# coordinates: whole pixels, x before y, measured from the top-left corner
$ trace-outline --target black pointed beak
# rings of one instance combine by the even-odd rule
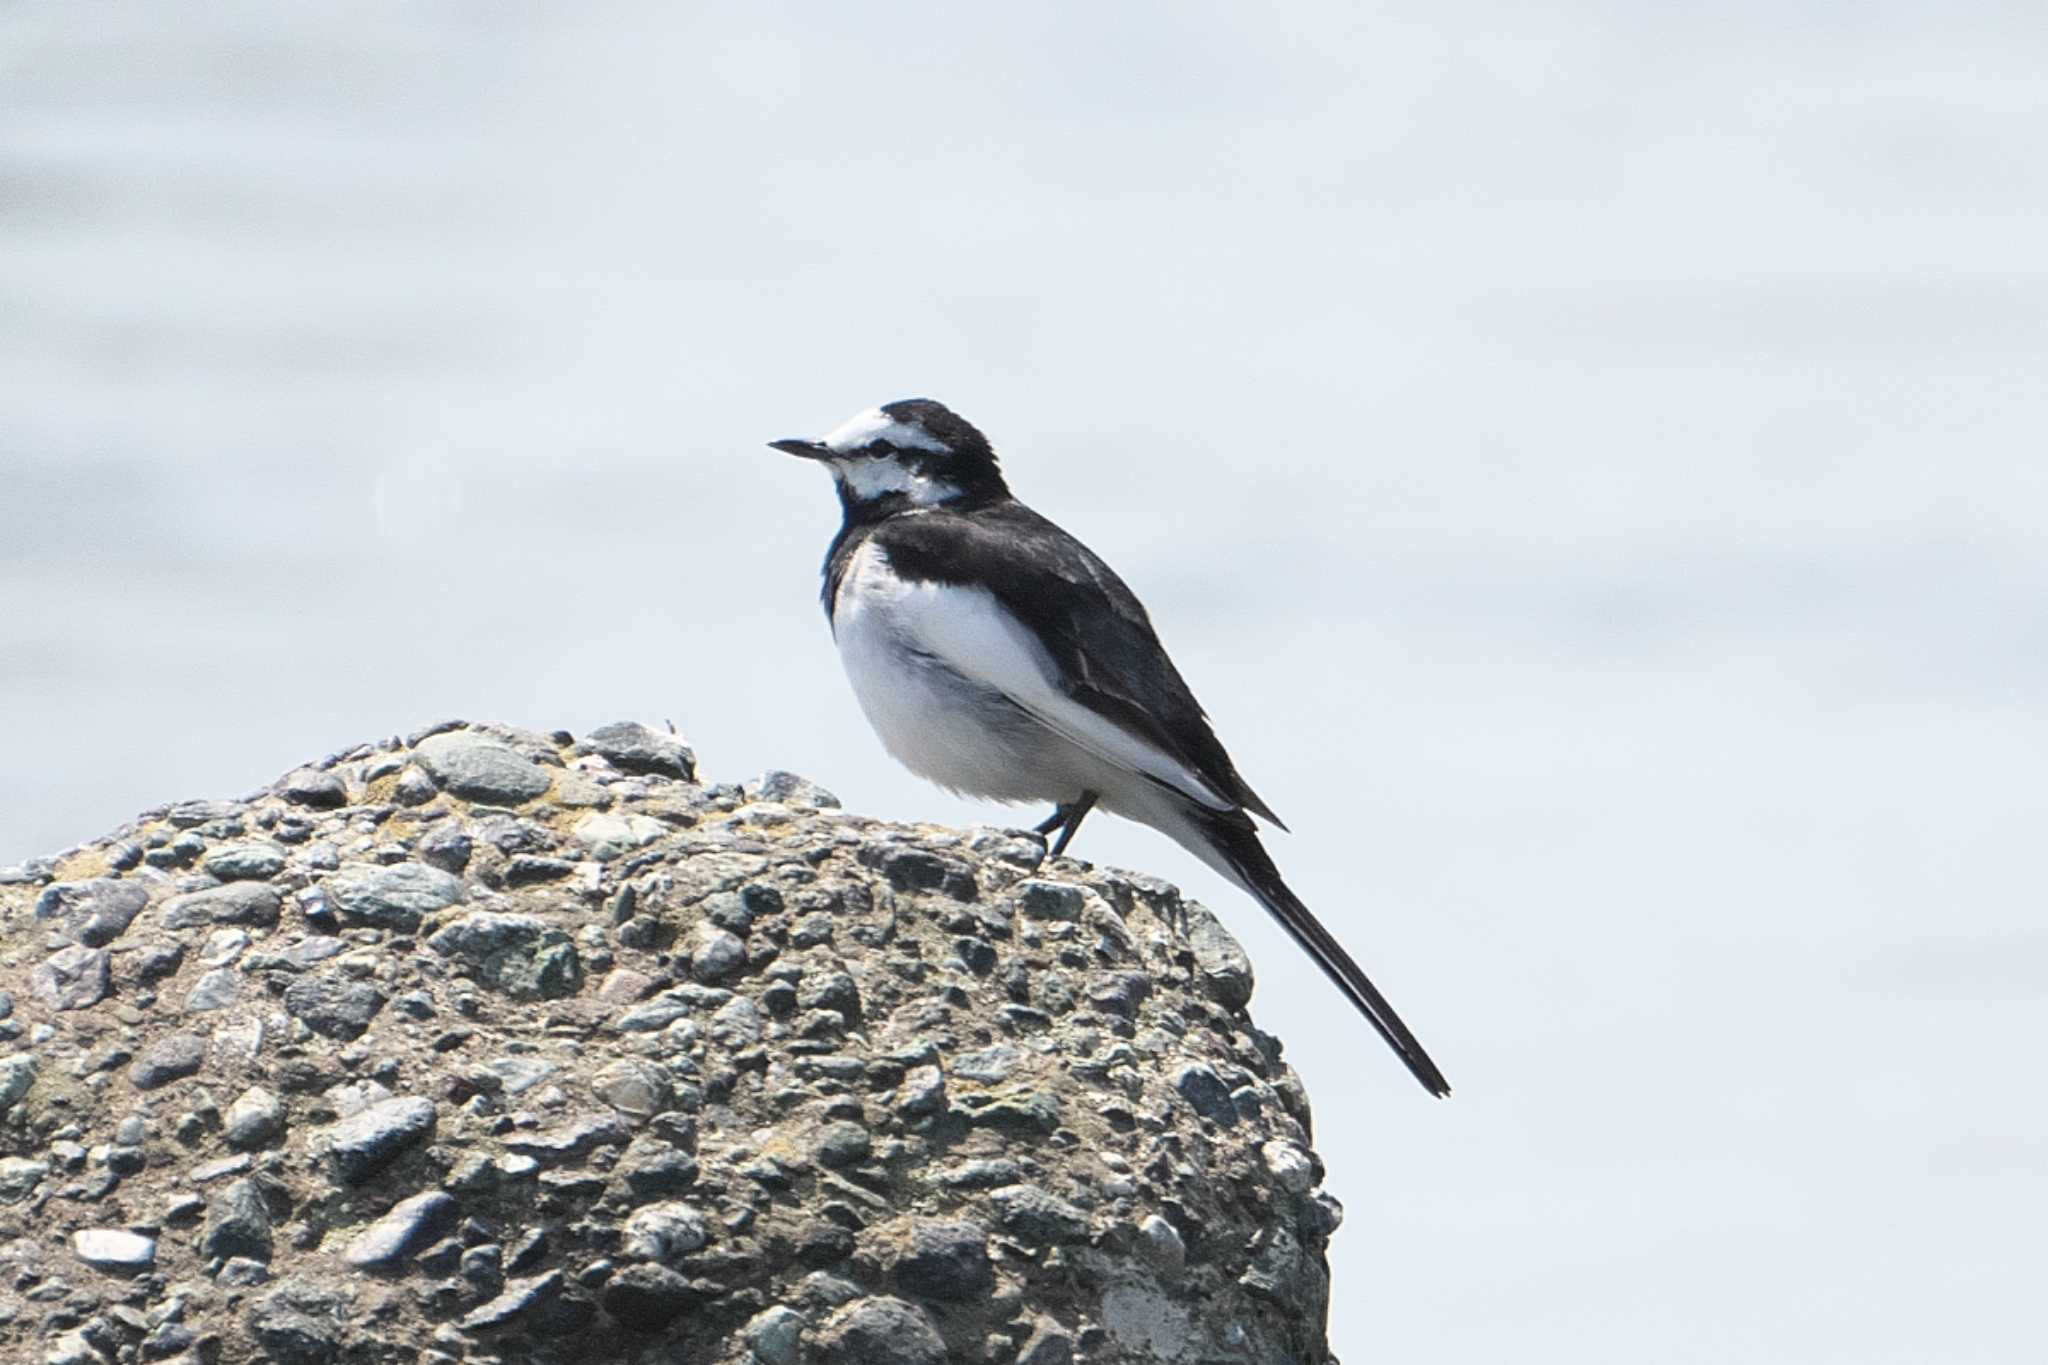
[[[796,456],[809,459],[825,459],[832,453],[823,443],[809,440],[791,438],[768,442],[769,447]]]

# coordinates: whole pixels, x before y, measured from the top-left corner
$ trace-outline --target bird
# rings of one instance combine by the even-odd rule
[[[1011,494],[994,448],[982,432],[940,402],[915,397],[860,412],[820,439],[774,439],[771,449],[823,464],[834,478],[844,519],[825,556],[821,597],[839,656],[859,705],[887,751],[914,773],[952,792],[1006,803],[1051,802],[1054,810],[1035,832],[1054,837],[1047,856],[1063,855],[1091,811],[1101,809],[1160,830],[1258,902],[1301,946],[1433,1096],[1449,1095],[1449,1083],[1406,1025],[1342,945],[1288,886],[1261,842],[1257,818],[1287,828],[1239,773],[1132,590],[1093,551]]]

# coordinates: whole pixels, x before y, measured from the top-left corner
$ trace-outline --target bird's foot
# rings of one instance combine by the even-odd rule
[[[1042,836],[1059,830],[1058,837],[1049,850],[1048,858],[1060,857],[1073,839],[1083,820],[1099,799],[1099,793],[1085,790],[1077,801],[1058,805],[1052,815],[1034,829]]]

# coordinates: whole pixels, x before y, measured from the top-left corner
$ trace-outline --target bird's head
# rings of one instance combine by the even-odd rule
[[[769,442],[771,448],[826,464],[833,472],[843,501],[850,510],[878,505],[923,506],[1000,497],[1007,493],[994,450],[980,431],[939,402],[927,399],[899,400],[856,415],[821,440],[788,439]]]

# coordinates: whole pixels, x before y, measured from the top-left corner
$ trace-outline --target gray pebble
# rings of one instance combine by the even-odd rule
[[[984,1297],[994,1286],[994,1273],[987,1249],[987,1234],[980,1226],[964,1221],[921,1220],[912,1226],[907,1245],[895,1263],[896,1287],[912,1296],[964,1303]]]
[[[35,1055],[27,1053],[13,1053],[0,1058],[0,1112],[3,1112],[27,1095],[34,1084],[38,1065]]]
[[[72,1240],[73,1250],[78,1259],[96,1268],[125,1271],[147,1268],[154,1263],[156,1248],[155,1238],[123,1229],[91,1228],[74,1232]]]
[[[1173,1072],[1172,1083],[1182,1096],[1202,1116],[1227,1127],[1234,1125],[1239,1118],[1229,1089],[1210,1065],[1188,1062]]]
[[[269,1262],[272,1251],[272,1224],[268,1207],[261,1188],[253,1179],[235,1180],[221,1189],[209,1200],[200,1253],[208,1258],[242,1257],[260,1262]]]
[[[690,948],[691,972],[698,980],[707,983],[723,980],[743,968],[747,960],[745,944],[734,934],[707,922],[700,925],[692,937]]]
[[[803,1314],[785,1305],[776,1304],[756,1314],[741,1330],[741,1337],[760,1365],[795,1365],[806,1320]]]
[[[577,746],[578,751],[599,754],[622,772],[665,775],[687,781],[694,779],[694,754],[687,744],[676,737],[658,732],[636,722],[619,722],[603,726],[587,734]]]
[[[821,1365],[946,1365],[948,1358],[945,1343],[926,1313],[914,1305],[893,1297],[875,1297],[857,1300],[836,1312],[813,1334],[812,1343]]]
[[[506,745],[473,732],[452,732],[426,738],[414,752],[417,763],[441,788],[465,799],[503,805],[518,805],[546,793],[553,779],[539,765]]]
[[[34,913],[38,920],[54,920],[57,931],[72,941],[91,947],[103,947],[120,936],[149,902],[149,890],[139,882],[101,878],[79,882],[57,883],[45,889],[37,900]]]
[[[279,1097],[262,1087],[249,1087],[232,1103],[224,1118],[224,1136],[229,1145],[239,1150],[249,1150],[264,1146],[282,1134],[285,1126],[285,1109]]]
[[[286,775],[280,785],[285,799],[299,805],[321,809],[337,808],[347,804],[346,785],[334,773],[313,769],[298,769]]]
[[[552,1299],[559,1293],[566,1280],[561,1271],[553,1270],[540,1275],[505,1282],[501,1292],[463,1317],[459,1325],[467,1332],[502,1325]]]
[[[240,994],[240,976],[233,968],[224,967],[203,973],[185,999],[184,1008],[187,1013],[198,1013],[223,1008],[236,1002]]]
[[[634,1212],[626,1222],[621,1248],[624,1254],[640,1259],[672,1264],[705,1246],[710,1239],[709,1222],[701,1211],[686,1203],[666,1202],[646,1206]]]
[[[343,1258],[349,1265],[365,1268],[387,1265],[407,1255],[453,1222],[459,1206],[446,1192],[436,1190],[422,1193],[401,1201],[351,1241],[343,1252]]]
[[[301,975],[285,990],[284,1003],[289,1013],[323,1036],[346,1041],[359,1037],[384,1005],[387,997],[369,982],[356,980],[337,971]]]
[[[284,849],[264,841],[227,845],[206,856],[201,864],[204,870],[225,882],[248,880],[268,880],[283,871],[287,863]]]
[[[1088,1217],[1074,1206],[1036,1185],[1020,1184],[994,1190],[989,1197],[996,1206],[1002,1227],[1021,1241],[1033,1245],[1072,1243],[1085,1240],[1089,1231]]]
[[[416,863],[402,863],[389,866],[352,862],[328,877],[324,885],[338,913],[351,922],[409,933],[417,930],[424,915],[454,904],[463,898],[463,885],[457,877],[439,868]]]
[[[632,1331],[655,1331],[665,1326],[701,1300],[684,1276],[664,1265],[647,1262],[624,1267],[606,1281],[602,1293],[603,1308],[622,1326]]]
[[[205,1061],[207,1040],[192,1034],[174,1034],[160,1040],[147,1049],[129,1070],[130,1081],[138,1090],[150,1090],[197,1073]]]
[[[841,801],[828,790],[796,774],[779,770],[772,770],[758,778],[743,784],[742,791],[747,800],[753,802],[763,801],[819,809],[839,809]]]
[[[326,1134],[329,1163],[339,1179],[348,1184],[361,1183],[431,1134],[436,1126],[436,1107],[432,1101],[418,1096],[386,1100],[331,1126]]]
[[[58,1011],[84,1009],[96,1004],[107,995],[110,983],[108,954],[103,950],[80,945],[74,945],[60,950],[35,967],[30,974],[30,993],[47,1008]]]
[[[177,896],[165,903],[159,915],[159,921],[164,928],[174,930],[198,927],[211,923],[241,924],[268,928],[276,925],[280,917],[281,899],[276,890],[260,882],[231,882],[218,887]]]

